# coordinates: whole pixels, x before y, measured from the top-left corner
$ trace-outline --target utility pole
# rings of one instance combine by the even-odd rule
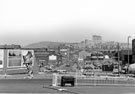
[[[119,41],[117,46],[118,48],[118,74],[120,72],[119,67],[120,69],[120,65],[119,54]]]
[[[70,51],[69,53],[70,49],[71,48],[67,48],[67,52],[68,58],[68,65],[70,65]]]
[[[129,38],[131,38],[131,36],[128,36],[127,40],[128,44],[128,68],[129,66]],[[128,71],[128,73],[129,73],[129,72]]]

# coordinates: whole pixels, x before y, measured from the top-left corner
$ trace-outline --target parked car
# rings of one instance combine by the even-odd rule
[[[52,69],[48,68],[49,69],[44,69],[44,72],[52,72]]]
[[[67,70],[57,70],[59,74],[60,73],[67,73]]]
[[[121,74],[126,74],[127,72],[128,66],[124,66],[121,71]]]

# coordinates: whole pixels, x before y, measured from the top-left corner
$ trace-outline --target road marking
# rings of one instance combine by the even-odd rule
[[[62,91],[68,90],[64,88],[61,88],[57,90]]]

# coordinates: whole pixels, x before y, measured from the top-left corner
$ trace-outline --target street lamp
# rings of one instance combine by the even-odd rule
[[[117,55],[118,61],[119,63],[119,51],[120,45],[118,41],[117,43],[117,51],[118,57]]]
[[[131,38],[131,36],[128,36],[127,40],[128,42],[128,68],[129,66],[129,38]]]

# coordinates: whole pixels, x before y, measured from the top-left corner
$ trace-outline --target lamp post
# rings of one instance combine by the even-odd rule
[[[117,46],[118,58],[118,74],[120,71],[119,66],[120,68],[120,63],[119,56],[120,58],[119,53],[119,42],[118,41]]]
[[[127,40],[128,42],[128,68],[129,66],[129,38],[131,38],[131,36],[128,36]]]

